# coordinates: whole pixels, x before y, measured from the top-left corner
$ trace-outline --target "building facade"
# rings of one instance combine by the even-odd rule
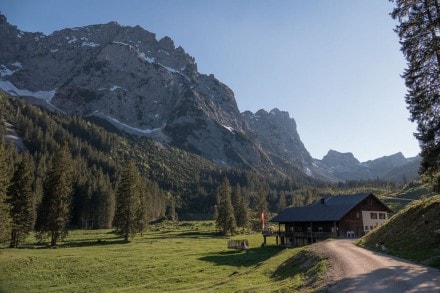
[[[364,235],[382,224],[389,218],[389,214],[392,212],[385,204],[372,194],[362,193],[363,194],[332,196],[326,197],[310,205],[302,207],[296,207],[288,208],[269,221],[278,224],[276,228],[269,231],[263,231],[264,240],[263,245],[266,245],[266,237],[272,236],[276,237],[276,243],[285,246],[300,246],[313,243],[324,239],[333,238],[356,238]]]

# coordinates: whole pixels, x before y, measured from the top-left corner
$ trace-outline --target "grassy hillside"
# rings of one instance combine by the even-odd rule
[[[0,292],[151,292],[192,291],[215,292],[234,292],[238,291],[257,292],[290,292],[298,290],[308,292],[324,273],[327,262],[305,248],[291,249],[283,249],[274,246],[260,247],[263,237],[259,234],[235,236],[235,239],[248,239],[250,247],[247,251],[227,250],[227,238],[217,236],[213,222],[182,222],[177,223],[158,224],[152,227],[151,231],[125,244],[109,230],[77,230],[72,232],[66,242],[61,242],[57,249],[47,249],[29,240],[27,249],[0,249]]]
[[[433,196],[431,189],[428,185],[419,181],[414,181],[404,186],[401,190],[395,192],[391,192],[379,193],[378,195],[381,200],[391,208],[394,212],[398,212],[404,208],[409,204],[415,200],[426,198]]]
[[[426,264],[435,267],[440,268],[440,233],[436,233],[440,227],[440,195],[436,195],[430,197],[415,201],[408,205],[402,210],[392,217],[387,223],[375,230],[369,233],[359,241],[359,245],[367,247],[374,250],[378,250],[394,255]],[[383,244],[386,250],[384,251],[380,246],[376,248],[377,244]]]

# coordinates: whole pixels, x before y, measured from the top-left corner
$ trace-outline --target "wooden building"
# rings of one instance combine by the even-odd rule
[[[274,223],[278,223],[278,229],[267,230],[263,231],[264,242],[263,245],[266,245],[266,237],[272,236],[276,236],[276,243],[285,246],[301,246],[325,239],[330,238],[356,238],[364,235],[387,220],[392,211],[373,194],[365,193],[360,194],[335,196],[325,197],[310,205],[302,207],[296,207],[288,208],[269,221]]]

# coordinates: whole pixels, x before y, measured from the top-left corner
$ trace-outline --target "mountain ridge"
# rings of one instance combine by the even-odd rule
[[[295,125],[287,129],[295,132],[287,135],[297,137],[287,156],[274,145],[268,151],[263,145],[267,140],[261,140],[260,129],[253,129],[239,110],[232,90],[213,76],[198,73],[196,61],[180,47],[176,47],[168,36],[157,41],[154,34],[138,26],[134,27],[122,26],[114,22],[71,29],[63,29],[46,36],[40,33],[23,32],[8,23],[4,15],[0,22],[1,30],[0,34],[5,41],[0,44],[0,63],[1,71],[0,88],[12,95],[29,97],[34,101],[65,113],[82,116],[97,116],[110,122],[119,128],[137,135],[147,136],[164,143],[168,143],[206,157],[217,165],[255,170],[261,173],[289,176],[300,170],[305,171],[309,167],[297,162],[312,162],[299,137]],[[289,121],[288,112],[272,112],[280,116],[280,121]],[[294,148],[302,149],[295,158]]]
[[[343,153],[333,150],[329,150],[322,160],[314,159],[315,164],[334,175],[335,179],[340,181],[359,180],[368,180],[380,178],[380,179],[389,180],[405,183],[404,181],[419,179],[418,170],[421,158],[419,156],[407,158],[400,152],[391,155],[385,156],[372,160],[361,162],[350,152]]]
[[[311,157],[301,140],[297,130],[295,120],[286,112],[275,108],[270,111],[260,110],[255,113],[248,111],[240,113],[233,91],[211,74],[207,75],[198,72],[195,58],[186,53],[182,47],[176,47],[172,39],[166,36],[157,41],[155,34],[140,27],[123,26],[115,22],[63,29],[47,35],[40,33],[24,32],[9,24],[5,16],[0,15],[0,35],[4,41],[0,44],[0,88],[12,96],[24,96],[29,101],[66,114],[102,119],[131,134],[150,137],[161,143],[168,144],[202,156],[219,166],[248,169],[270,176],[294,176],[298,171],[325,181],[340,181],[341,176],[335,176],[333,168]]]

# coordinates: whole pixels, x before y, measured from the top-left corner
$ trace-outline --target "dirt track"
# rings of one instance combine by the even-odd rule
[[[327,287],[327,292],[384,292],[388,293],[417,292],[440,292],[440,271],[435,269],[425,267],[391,257],[369,251],[354,245],[352,240],[331,240],[313,244],[311,248],[321,254],[329,258],[330,266],[326,279]]]

